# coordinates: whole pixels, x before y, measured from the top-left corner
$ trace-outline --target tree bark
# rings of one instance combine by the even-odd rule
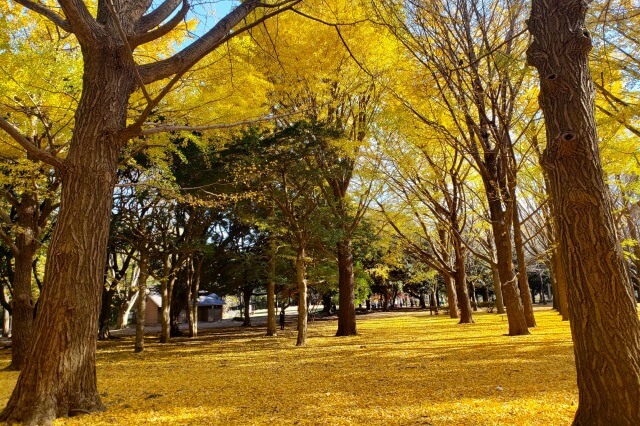
[[[460,313],[460,324],[466,323],[467,324],[474,323],[472,313],[472,309],[468,292],[466,280],[466,276],[465,259],[462,246],[455,246],[455,265],[456,271],[454,277],[458,306]],[[449,310],[452,310],[450,306]]]
[[[246,284],[243,290],[243,299],[244,307],[243,312],[244,320],[242,326],[246,327],[251,326],[250,307],[251,297],[253,293],[253,288]]]
[[[529,334],[522,304],[517,285],[512,258],[512,248],[510,228],[510,218],[503,209],[496,185],[489,182],[485,182],[485,189],[487,193],[493,234],[495,243],[497,263],[497,268],[501,284],[503,299],[506,305],[507,317],[509,325],[509,336]]]
[[[494,287],[494,292],[496,299],[495,306],[496,304],[496,310],[498,314],[504,314],[505,310],[502,293],[502,288],[498,270],[497,265],[492,263],[491,266],[492,272],[492,276]]]
[[[128,318],[131,311],[136,305],[137,299],[139,294],[137,290],[130,290],[126,301],[124,301],[119,310],[117,322],[116,329],[126,329],[128,325]]]
[[[456,319],[460,317],[458,312],[459,310],[458,302],[458,298],[456,294],[456,286],[454,277],[450,277],[444,276],[446,291],[447,301],[449,309],[449,314],[451,319]]]
[[[85,57],[82,95],[75,116],[75,127],[62,176],[61,202],[47,257],[44,282],[33,334],[35,344],[30,347],[29,358],[20,375],[9,402],[0,417],[0,421],[34,424],[48,424],[58,417],[104,409],[97,390],[95,364],[97,330],[113,196],[119,152],[123,142],[119,133],[125,127],[128,98],[134,87],[135,78],[123,48],[105,44],[93,51],[82,49]]]
[[[23,200],[24,207],[19,210],[20,217],[18,223],[24,230],[16,239],[17,252],[14,257],[14,268],[12,314],[12,357],[9,369],[14,370],[20,370],[24,366],[32,340],[33,330],[34,306],[32,287],[32,263],[39,243],[33,237],[33,229],[37,229],[37,223],[29,223],[35,220],[35,202],[25,204]]]
[[[138,291],[139,297],[137,305],[136,326],[136,334],[134,351],[137,353],[144,351],[144,333],[145,327],[147,288],[147,282],[149,275],[146,253],[142,252],[141,251],[139,264],[140,272],[138,280]]]
[[[536,327],[536,323],[533,310],[532,297],[528,281],[523,240],[518,204],[514,195],[513,204],[513,222],[514,244],[517,259],[518,269],[518,286],[520,293],[527,327]]]
[[[581,0],[533,0],[528,27],[534,39],[527,52],[528,63],[537,68],[540,78],[540,105],[545,118],[547,143],[541,163],[549,178],[551,197],[558,226],[558,238],[564,250],[561,255],[568,286],[569,315],[574,347],[579,395],[579,402],[573,425],[640,425],[640,324],[629,278],[626,272],[622,250],[616,234],[609,191],[603,177],[594,114],[594,90],[588,63],[588,54],[592,47],[591,34],[584,28],[588,2]]]
[[[339,280],[339,298],[338,327],[336,336],[348,336],[357,334],[355,310],[354,293],[355,285],[354,280],[352,247],[351,240],[346,238],[339,242],[337,248]]]
[[[300,245],[297,250],[296,265],[296,273],[298,289],[298,329],[296,346],[302,347],[306,346],[307,328],[307,288],[305,256],[305,249],[303,245]]]

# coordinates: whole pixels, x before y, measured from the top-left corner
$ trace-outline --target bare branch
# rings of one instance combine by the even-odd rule
[[[155,40],[167,34],[179,24],[186,16],[190,8],[190,3],[186,0],[182,0],[183,5],[180,11],[170,20],[166,24],[162,25],[154,30],[138,33],[129,39],[132,46],[138,46]]]
[[[4,130],[8,134],[26,150],[30,154],[36,159],[51,165],[61,170],[66,170],[66,165],[63,160],[42,149],[38,148],[30,141],[15,127],[4,118],[0,116],[0,129]]]
[[[141,34],[147,32],[158,26],[173,13],[178,6],[183,0],[165,0],[163,3],[151,12],[141,18],[136,26],[136,33]]]
[[[289,0],[285,2],[286,6],[267,14],[247,25],[232,31],[238,24],[257,8],[263,5],[257,0],[248,0],[240,4],[223,18],[210,30],[197,40],[181,51],[167,59],[153,63],[139,66],[140,74],[144,83],[149,83],[175,75],[184,73],[208,54],[230,39],[258,25],[271,17],[291,8],[301,0]]]
[[[29,0],[14,0],[19,4],[47,18],[60,28],[67,32],[72,32],[68,20],[67,22],[64,18],[48,8],[36,2]]]

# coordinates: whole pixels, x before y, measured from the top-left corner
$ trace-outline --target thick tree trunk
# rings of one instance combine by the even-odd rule
[[[492,263],[491,266],[492,272],[492,276],[494,287],[494,292],[496,299],[495,306],[496,304],[496,310],[498,314],[504,314],[505,310],[502,293],[502,288],[498,270],[497,265]]]
[[[526,266],[524,246],[518,205],[514,196],[513,217],[514,246],[516,253],[518,268],[518,286],[520,293],[527,327],[536,327],[536,323],[533,310],[532,297],[528,281]]]
[[[37,242],[32,237],[32,228],[25,226],[24,222],[20,219],[24,232],[17,237],[16,242],[19,252],[15,253],[14,262],[13,296],[12,305],[12,357],[9,369],[20,370],[24,365],[30,348],[33,331],[34,303],[32,289],[32,266],[33,258],[37,249]],[[35,202],[30,209],[22,209],[18,214],[34,216]],[[37,227],[37,222],[33,225]]]
[[[274,336],[277,334],[276,329],[276,313],[275,290],[276,268],[276,242],[275,235],[270,235],[269,240],[270,248],[269,271],[269,280],[267,284],[267,329],[266,336]]]
[[[307,288],[305,256],[305,249],[303,245],[300,245],[297,251],[296,264],[296,271],[298,290],[298,329],[296,346],[302,347],[306,346],[307,328]]]
[[[454,277],[443,276],[445,284],[447,300],[449,311],[450,318],[455,319],[459,318],[459,313],[458,299],[456,290],[456,286]]]
[[[426,309],[426,300],[425,296],[424,291],[423,289],[420,289],[419,296],[419,307],[422,309]],[[435,297],[434,300],[435,302]]]
[[[338,327],[336,336],[348,336],[357,334],[354,298],[354,291],[355,285],[354,280],[352,247],[350,239],[346,238],[338,244],[337,249],[338,261],[339,283],[339,300]]]
[[[160,343],[167,343],[170,341],[171,333],[171,322],[170,313],[172,290],[173,284],[172,286],[173,279],[166,276],[161,279],[161,328]]]
[[[485,188],[489,202],[492,229],[495,243],[497,263],[497,267],[502,289],[504,303],[506,304],[510,336],[529,334],[522,304],[517,285],[512,258],[512,249],[510,227],[511,229],[510,221],[502,207],[500,200],[500,195],[496,193],[498,190],[495,186],[489,183],[485,183]]]
[[[464,324],[474,323],[472,313],[472,309],[468,292],[466,280],[466,276],[465,259],[462,247],[456,246],[455,264],[456,270],[454,277],[458,306],[460,313],[460,324],[466,323]],[[451,310],[451,305],[449,309]]]
[[[540,105],[545,117],[547,144],[541,163],[549,178],[551,197],[558,226],[558,238],[564,250],[561,255],[568,286],[569,315],[574,346],[579,394],[579,403],[573,425],[640,425],[640,324],[629,278],[625,270],[622,249],[616,234],[609,191],[603,177],[594,117],[594,91],[588,64],[588,54],[592,46],[591,35],[584,27],[588,1],[579,0],[534,0],[528,25],[533,38],[527,53],[528,62],[537,68],[540,76]]]
[[[106,256],[106,251],[119,150],[122,144],[119,133],[125,127],[127,102],[135,81],[133,72],[127,68],[126,55],[108,51],[83,52],[91,57],[85,60],[83,93],[75,116],[75,127],[62,176],[61,203],[47,257],[44,282],[34,329],[33,340],[27,362],[23,368],[8,404],[0,417],[0,421],[34,424],[48,424],[58,417],[104,409],[96,385],[95,356],[98,319]]]
[[[137,353],[144,351],[144,335],[145,325],[147,289],[147,282],[149,275],[146,253],[142,252],[140,255],[140,263],[139,261],[140,274],[138,280],[138,291],[139,297],[137,305],[136,324],[136,334],[134,351]]]

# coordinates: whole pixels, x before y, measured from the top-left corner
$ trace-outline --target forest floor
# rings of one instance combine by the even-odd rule
[[[529,336],[507,337],[507,319],[495,314],[475,313],[476,324],[460,325],[446,316],[415,310],[358,316],[358,336],[335,338],[336,320],[309,322],[307,348],[295,348],[296,333],[291,323],[276,337],[264,337],[264,327],[204,329],[197,339],[180,338],[161,346],[154,337],[147,340],[145,353],[134,354],[131,335],[98,344],[97,361],[98,384],[107,410],[101,413],[57,421],[55,425],[213,424],[236,425],[262,424],[331,425],[351,424],[382,425],[564,425],[570,424],[577,405],[577,391],[569,325],[550,309],[536,311],[537,326]],[[17,378],[17,372],[0,371],[0,407],[5,405]],[[0,354],[0,368],[9,365],[10,352],[4,349]]]

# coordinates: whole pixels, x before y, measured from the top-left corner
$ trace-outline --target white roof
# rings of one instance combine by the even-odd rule
[[[227,304],[222,299],[214,293],[212,293],[208,295],[202,295],[198,297],[198,306],[219,306]],[[160,307],[162,306],[162,298],[160,294],[155,293],[148,294],[149,299],[157,306]]]

